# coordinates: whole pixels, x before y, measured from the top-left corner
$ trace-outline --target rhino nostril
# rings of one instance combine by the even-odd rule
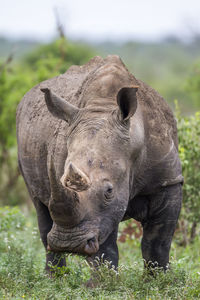
[[[96,240],[96,237],[94,237],[90,239],[86,242],[89,244],[91,243],[96,242],[97,238]]]
[[[87,240],[87,242],[85,246],[84,251],[87,255],[91,255],[95,253],[99,250],[99,244],[97,239],[95,236]]]

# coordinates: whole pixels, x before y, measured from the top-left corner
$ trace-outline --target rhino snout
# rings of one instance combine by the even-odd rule
[[[99,243],[97,238],[95,237],[88,239],[85,246],[83,250],[82,249],[82,252],[80,248],[81,253],[90,256],[95,253],[98,252],[99,248]],[[53,251],[54,249],[49,246],[51,245],[47,245],[47,251]]]
[[[47,240],[48,243],[47,250],[55,252],[68,252],[87,255],[91,255],[97,252],[99,249],[98,234],[99,236],[98,229],[96,228],[80,228],[82,227],[66,228],[62,227],[54,223],[52,228],[50,232],[48,233]]]

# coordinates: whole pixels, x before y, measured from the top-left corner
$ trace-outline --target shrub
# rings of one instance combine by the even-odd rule
[[[199,190],[200,182],[200,112],[196,112],[195,115],[185,117],[181,116],[177,108],[178,131],[179,139],[179,152],[182,164],[183,174],[184,178],[183,193],[183,203],[181,215],[182,223],[183,227],[186,227],[186,235],[190,228],[190,237],[192,240],[195,236],[196,227],[200,219],[200,188]],[[184,241],[187,243],[187,240]]]

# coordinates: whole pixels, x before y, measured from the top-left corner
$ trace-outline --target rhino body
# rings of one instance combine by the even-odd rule
[[[20,169],[37,212],[39,229],[43,243],[47,250],[47,270],[49,260],[54,264],[64,265],[64,259],[59,258],[62,252],[72,252],[88,256],[91,260],[104,254],[104,259],[109,260],[116,268],[118,263],[118,251],[116,241],[119,222],[132,217],[143,225],[142,254],[147,264],[154,262],[166,269],[169,259],[169,252],[172,238],[180,211],[182,195],[182,183],[181,166],[178,154],[178,147],[176,123],[170,108],[161,96],[154,90],[147,85],[130,74],[118,56],[108,56],[105,60],[97,56],[84,66],[73,66],[64,74],[41,83],[29,91],[18,105],[17,117],[18,158]]]

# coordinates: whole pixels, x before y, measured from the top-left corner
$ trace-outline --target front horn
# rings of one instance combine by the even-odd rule
[[[76,191],[79,192],[86,190],[89,188],[91,184],[90,180],[86,174],[84,173],[78,168],[70,162],[66,170],[60,180],[63,186]]]

